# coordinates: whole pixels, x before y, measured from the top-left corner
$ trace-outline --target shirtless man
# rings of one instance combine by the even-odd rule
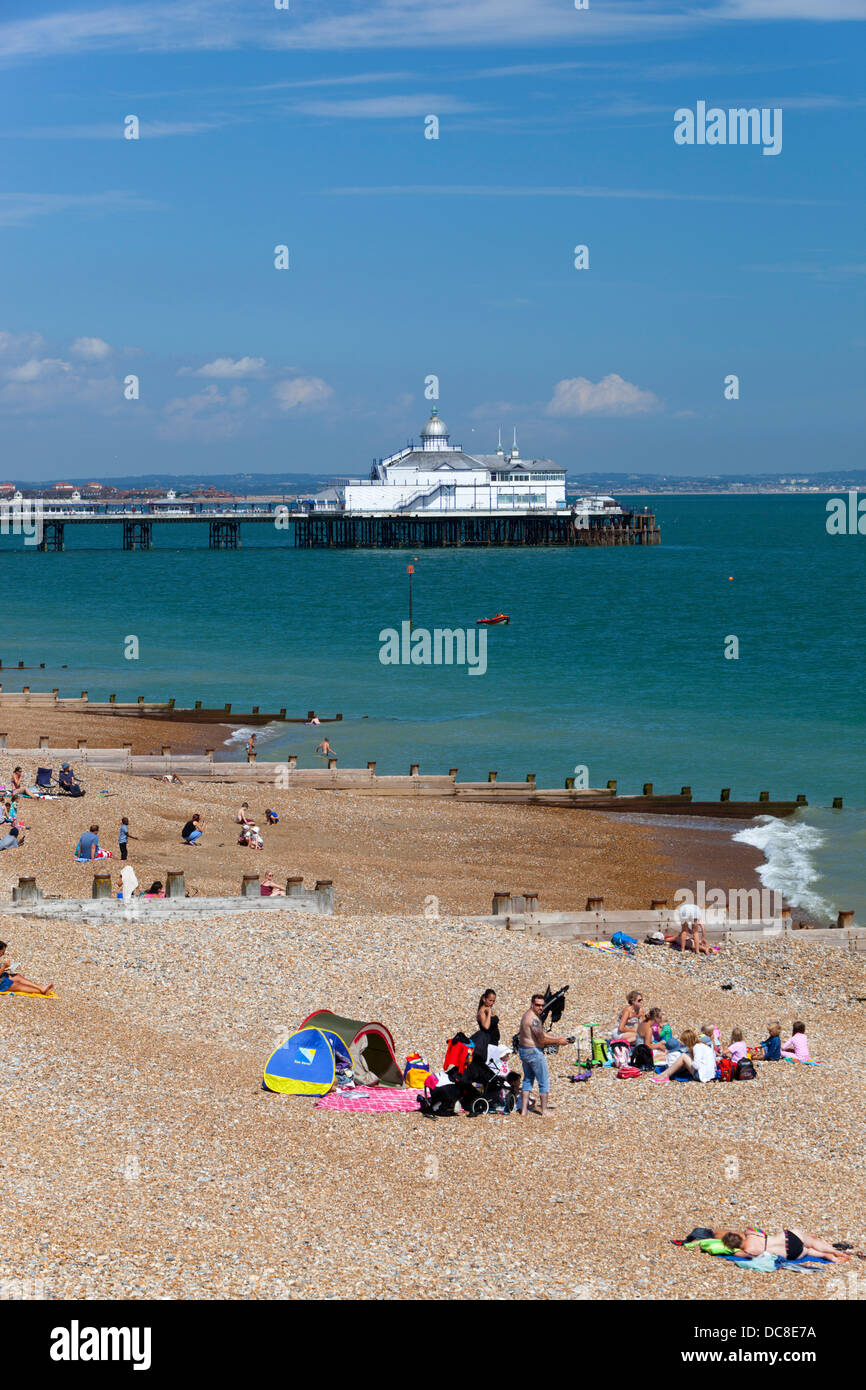
[[[550,1086],[547,1060],[542,1048],[549,1046],[564,1046],[574,1041],[574,1037],[557,1036],[546,1033],[541,1022],[545,1001],[543,994],[532,995],[530,1007],[521,1018],[518,1033],[518,1054],[523,1066],[523,1078],[521,1092],[521,1115],[526,1116],[534,1081],[537,1081],[541,1105],[540,1114],[546,1117]]]
[[[334,751],[330,746],[328,738],[326,736],[317,747],[315,752],[329,758],[337,757]]]

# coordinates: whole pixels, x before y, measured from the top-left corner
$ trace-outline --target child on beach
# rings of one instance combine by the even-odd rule
[[[736,1026],[732,1031],[730,1044],[724,1051],[724,1055],[730,1058],[732,1063],[735,1068],[742,1059],[747,1056],[748,1050],[742,1030]]]
[[[118,836],[118,840],[120,859],[124,862],[127,858],[127,844],[130,839],[137,839],[140,837],[131,836],[129,832],[129,821],[127,816],[122,817]]]
[[[785,1043],[781,1044],[781,1052],[782,1056],[792,1057],[801,1062],[808,1062],[810,1058],[809,1045],[805,1025],[802,1021],[794,1021],[792,1025],[792,1036]]]
[[[768,1024],[768,1037],[760,1045],[765,1060],[781,1060],[781,1024],[778,1020]]]

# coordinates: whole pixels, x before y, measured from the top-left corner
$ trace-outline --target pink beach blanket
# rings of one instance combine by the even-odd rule
[[[331,1092],[315,1103],[317,1108],[351,1111],[358,1113],[392,1113],[417,1111],[419,1107],[418,1092],[408,1089],[398,1088],[374,1087],[366,1095],[356,1095],[351,1092],[339,1093]]]

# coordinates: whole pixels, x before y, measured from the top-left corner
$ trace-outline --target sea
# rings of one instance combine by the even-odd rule
[[[866,582],[866,536],[828,534],[825,494],[621,498],[657,514],[663,542],[658,547],[385,551],[300,551],[269,526],[246,525],[238,551],[210,551],[204,524],[155,526],[152,552],[122,552],[120,527],[68,526],[65,553],[41,553],[14,535],[0,537],[6,608],[0,647],[4,690],[60,688],[61,695],[161,699],[306,714],[342,715],[342,722],[317,729],[276,723],[258,730],[259,759],[297,755],[299,767],[321,763],[314,750],[324,730],[345,767],[375,760],[381,773],[459,769],[460,778],[520,780],[535,772],[538,786],[562,786],[569,775],[596,787],[615,777],[621,792],[691,788],[694,798],[716,800],[725,786],[733,799],[806,795],[809,805],[787,821],[759,820],[735,833],[762,852],[764,884],[817,916],[852,907],[866,925]],[[413,629],[475,629],[478,618],[506,612],[510,622],[487,630],[486,670],[454,665],[382,664],[383,635],[409,618],[410,582]]]

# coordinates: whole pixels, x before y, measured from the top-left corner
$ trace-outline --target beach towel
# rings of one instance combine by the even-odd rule
[[[0,988],[0,997],[13,996],[28,999],[55,999],[59,996],[53,991],[43,995],[39,995],[13,989],[4,989]]]
[[[796,1057],[784,1054],[781,1055],[780,1060],[797,1063],[803,1065],[814,1066],[821,1065],[821,1062],[813,1059],[807,1060],[800,1059]]]
[[[341,1093],[331,1092],[316,1102],[315,1108],[352,1111],[358,1113],[406,1113],[420,1109],[418,1093],[382,1087],[376,1087],[362,1095],[346,1092]]]

